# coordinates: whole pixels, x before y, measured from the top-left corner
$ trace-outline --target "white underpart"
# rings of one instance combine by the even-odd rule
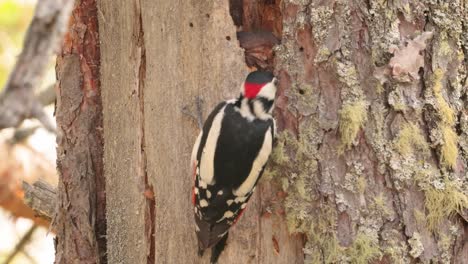
[[[274,83],[275,79],[272,81],[263,86],[257,95],[257,97],[259,96],[267,98],[269,100],[274,100],[275,98],[277,88],[276,87]]]
[[[239,188],[233,191],[234,195],[240,197],[244,196],[251,191],[255,184],[263,167],[266,163],[268,159],[272,149],[272,145],[271,126],[266,132],[263,144],[257,156],[252,165],[252,168],[248,176],[244,182],[239,186]]]
[[[191,167],[195,165],[196,158],[200,143],[202,137],[203,131],[201,131],[198,136],[193,147],[191,155],[191,161],[190,165]]]
[[[200,176],[203,181],[208,184],[213,184],[214,172],[214,159],[217,142],[220,133],[222,121],[224,116],[225,105],[214,118],[205,144],[201,158],[200,165]]]

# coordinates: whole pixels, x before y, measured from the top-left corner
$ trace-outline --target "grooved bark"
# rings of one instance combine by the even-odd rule
[[[58,128],[58,135],[57,164],[60,175],[58,189],[58,209],[54,228],[57,232],[56,255],[56,263],[106,263],[106,218],[105,183],[103,171],[102,106],[99,73],[100,60],[96,0],[82,0],[76,2],[71,21],[69,30],[62,47],[61,55],[57,57],[58,95],[56,109],[56,116]]]
[[[283,1],[283,29],[282,44],[276,48],[276,67],[280,74],[281,84],[277,113],[280,129],[286,129],[280,136],[277,152],[272,162],[274,173],[283,175],[283,190],[289,194],[285,201],[290,231],[305,233],[307,240],[304,250],[306,262],[399,263],[428,262],[462,263],[467,256],[466,239],[466,212],[468,205],[466,178],[467,161],[466,132],[456,129],[457,124],[466,127],[466,54],[463,53],[467,44],[466,34],[461,34],[467,22],[467,1],[454,1],[449,4],[426,1],[411,2],[401,1]]]

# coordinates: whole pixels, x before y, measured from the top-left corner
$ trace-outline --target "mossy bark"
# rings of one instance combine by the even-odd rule
[[[282,80],[277,115],[282,133],[269,172],[279,179],[287,195],[285,206],[290,231],[306,234],[307,240],[304,249],[306,263],[404,263],[423,262],[461,263],[468,258],[467,233],[467,168],[468,164],[467,139],[467,55],[468,42],[466,31],[468,25],[466,1],[416,1],[305,1],[289,0],[282,3],[283,25],[282,44],[276,48],[276,68]],[[432,39],[422,41],[416,38],[424,32],[432,32]],[[382,69],[388,70],[382,77]]]
[[[62,263],[145,263],[206,263],[208,258],[197,258],[190,195],[192,180],[189,168],[190,149],[198,131],[195,124],[180,111],[198,96],[204,98],[206,112],[220,100],[235,96],[247,70],[244,54],[236,38],[236,31],[267,31],[282,41],[271,52],[265,44],[260,53],[254,48],[245,53],[261,65],[274,69],[280,80],[275,116],[278,121],[279,135],[268,168],[244,216],[234,228],[220,263],[461,263],[468,258],[467,223],[468,114],[467,110],[468,8],[466,1],[338,1],[285,0],[223,1],[81,0],[77,5],[70,35],[58,64],[60,85],[57,113],[60,134],[59,147],[59,168],[60,172],[57,262]]]

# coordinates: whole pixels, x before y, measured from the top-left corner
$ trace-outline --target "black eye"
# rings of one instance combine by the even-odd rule
[[[276,87],[279,83],[279,80],[276,78],[275,77],[273,82]]]

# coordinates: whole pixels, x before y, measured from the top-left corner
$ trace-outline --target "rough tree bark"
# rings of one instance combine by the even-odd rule
[[[468,143],[467,78],[468,39],[466,33],[468,22],[466,1],[344,1],[272,0],[233,1],[136,0],[132,1],[82,0],[76,5],[69,35],[58,63],[59,93],[57,116],[59,131],[59,168],[61,176],[57,225],[57,263],[207,263],[197,258],[190,193],[191,180],[188,161],[198,127],[180,111],[199,95],[205,100],[205,114],[216,102],[236,95],[249,66],[272,68],[281,79],[275,114],[281,131],[267,171],[243,218],[234,229],[219,263],[461,263],[468,258],[467,232],[468,208],[467,187]],[[267,44],[250,49],[243,37],[258,31],[281,40],[273,49]]]

